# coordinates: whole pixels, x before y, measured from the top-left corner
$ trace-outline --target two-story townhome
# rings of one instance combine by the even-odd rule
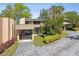
[[[41,34],[40,29],[40,28],[42,25],[44,21],[45,20],[37,19],[32,19],[22,18],[19,20],[19,24],[16,25],[16,28],[18,40],[26,40],[30,39],[28,40],[34,39],[34,36],[37,35]]]

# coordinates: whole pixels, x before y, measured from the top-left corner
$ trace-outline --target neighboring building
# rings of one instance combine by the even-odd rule
[[[33,39],[35,38],[32,38],[36,35],[37,35],[41,34],[40,30],[40,26],[42,26],[42,25],[44,21],[45,20],[37,19],[31,19],[21,18],[19,22],[20,23],[16,25],[16,29],[18,37],[18,39],[22,40]]]
[[[5,43],[7,41],[12,39],[13,37],[14,35],[15,37],[15,21],[13,19],[5,17],[1,17],[3,18],[0,18],[0,43]]]

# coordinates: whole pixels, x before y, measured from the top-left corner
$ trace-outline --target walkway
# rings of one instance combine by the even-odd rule
[[[69,35],[68,36],[57,41],[41,47],[35,47],[32,42],[20,42],[20,44],[15,53],[14,52],[14,56],[79,56],[79,33],[77,32],[70,32],[69,30]]]

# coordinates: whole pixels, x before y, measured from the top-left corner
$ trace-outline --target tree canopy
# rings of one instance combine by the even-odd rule
[[[42,10],[42,12],[40,16],[42,15],[41,19],[45,19],[46,22],[44,24],[41,28],[42,33],[45,35],[53,35],[57,33],[60,33],[62,25],[63,25],[64,15],[63,17],[62,13],[64,9],[62,6],[54,6],[49,9],[47,10]]]
[[[8,17],[15,19],[17,22],[18,24],[19,19],[23,17],[28,18],[32,17],[31,16],[29,8],[21,3],[15,3],[14,5],[10,5],[6,6],[7,7],[3,10],[2,11],[1,16]]]

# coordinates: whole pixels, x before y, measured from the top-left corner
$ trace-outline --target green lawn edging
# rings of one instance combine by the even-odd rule
[[[0,54],[0,56],[9,56],[13,55],[13,54],[16,50],[18,46],[18,41],[16,41],[15,44],[14,44],[3,52],[4,53]]]

